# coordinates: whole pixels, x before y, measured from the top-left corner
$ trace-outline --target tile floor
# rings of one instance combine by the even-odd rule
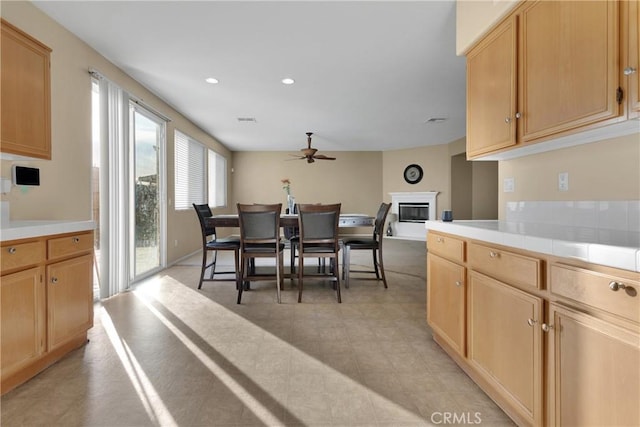
[[[1,399],[1,426],[412,426],[443,425],[447,413],[456,415],[469,424],[514,425],[501,410],[457,367],[433,341],[425,319],[425,242],[390,240],[385,244],[389,288],[385,290],[380,282],[352,277],[350,289],[343,289],[343,304],[338,304],[328,281],[306,281],[302,304],[296,303],[297,289],[286,280],[282,305],[275,302],[275,283],[254,283],[251,291],[243,293],[243,305],[235,305],[236,293],[232,283],[205,283],[202,291],[197,290],[199,255],[186,260],[137,285],[134,289],[95,306],[95,325],[89,332],[90,342]],[[356,252],[352,258],[355,264],[367,265],[371,254]]]

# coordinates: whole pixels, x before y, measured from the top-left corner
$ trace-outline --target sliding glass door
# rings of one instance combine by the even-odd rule
[[[134,280],[162,267],[164,250],[162,227],[164,223],[162,204],[163,174],[161,169],[164,140],[164,121],[136,105],[132,103],[130,120],[131,136],[131,143],[133,147],[133,177],[131,190],[130,217],[131,222],[134,226],[131,235],[131,249]]]
[[[121,88],[95,72],[92,82],[93,110],[94,190],[94,219],[97,223],[96,242],[96,256],[100,298],[107,298],[129,289],[132,283],[161,269],[166,265],[166,208],[165,147],[166,119],[155,114],[133,100],[131,96]]]

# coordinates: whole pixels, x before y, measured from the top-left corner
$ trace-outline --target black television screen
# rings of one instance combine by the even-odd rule
[[[15,185],[19,185],[40,186],[40,177],[38,168],[33,168],[21,166],[13,166],[13,180]]]

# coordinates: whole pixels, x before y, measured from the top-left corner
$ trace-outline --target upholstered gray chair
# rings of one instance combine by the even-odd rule
[[[201,273],[198,288],[200,290],[204,281],[235,281],[238,288],[240,283],[239,259],[240,241],[237,237],[221,238],[217,238],[215,227],[207,225],[206,218],[211,217],[212,213],[210,207],[206,204],[195,204],[194,202],[193,206],[197,214],[200,223],[202,238],[202,250],[203,254],[202,258]],[[217,259],[217,255],[218,251],[234,251],[234,259],[235,271],[216,271]],[[210,267],[210,273],[209,277],[205,279],[205,271]],[[214,254],[209,263],[208,256],[210,251]],[[228,277],[213,277],[216,275],[224,275]],[[227,276],[233,273],[233,279]]]
[[[277,302],[281,302],[280,292],[282,288],[283,278],[283,253],[285,245],[280,241],[280,217],[282,204],[263,205],[259,204],[237,204],[240,230],[240,256],[241,260],[240,273],[240,279],[242,283],[260,280],[276,280],[277,296]],[[251,261],[256,258],[274,258],[276,263],[275,274],[258,274],[254,268],[250,268]],[[239,285],[237,303],[240,305],[244,286]]]
[[[349,288],[349,278],[350,272],[367,273],[371,273],[375,274],[377,280],[382,279],[385,288],[388,288],[385,274],[382,251],[384,230],[384,226],[391,204],[382,203],[379,208],[376,217],[372,238],[347,237],[343,239],[343,276],[345,283],[345,287]],[[372,250],[373,266],[373,270],[350,270],[350,254],[352,250]]]
[[[314,204],[299,204],[298,209],[299,228],[298,257],[299,262],[298,273],[298,285],[299,291],[298,302],[301,302],[303,290],[303,281],[305,276],[304,265],[305,258],[329,258],[331,263],[330,275],[309,275],[309,277],[321,277],[325,279],[328,277],[335,281],[335,286],[338,302],[341,302],[340,283],[338,263],[338,256],[340,248],[338,229],[341,204],[318,205]]]

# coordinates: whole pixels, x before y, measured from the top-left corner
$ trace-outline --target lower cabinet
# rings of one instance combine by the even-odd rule
[[[45,338],[44,333],[46,300],[45,299],[45,289],[42,280],[42,268],[37,267],[3,276],[0,285],[0,335],[1,339],[0,364],[3,380],[17,371],[24,366],[39,358],[45,350]]]
[[[480,387],[520,426],[640,426],[640,273],[539,254],[430,230],[427,239],[427,318],[435,339]],[[455,244],[456,251],[444,251],[445,247]]]
[[[551,303],[549,310],[548,368],[549,384],[549,425],[558,426],[583,426],[587,425],[602,426],[640,426],[640,408],[638,404],[640,389],[640,335],[575,310]]]
[[[427,319],[430,326],[454,349],[462,356],[465,356],[466,315],[465,296],[466,289],[465,282],[465,268],[457,264],[433,254],[429,254],[427,260],[428,287],[427,296]]]
[[[469,271],[468,310],[468,360],[481,376],[505,399],[509,401],[520,416],[535,425],[542,423],[543,411],[543,383],[542,367],[543,361],[542,332],[539,326],[543,317],[543,300],[506,284],[474,271]]]
[[[3,242],[0,248],[2,261],[0,288],[0,393],[5,393],[28,380],[72,350],[81,346],[87,342],[87,332],[93,325],[93,233],[89,231]]]
[[[93,304],[87,302],[92,300],[92,287],[86,285],[91,281],[92,275],[93,259],[92,255],[85,255],[80,257],[49,265],[47,271],[48,351],[52,350],[92,327],[93,317]]]

